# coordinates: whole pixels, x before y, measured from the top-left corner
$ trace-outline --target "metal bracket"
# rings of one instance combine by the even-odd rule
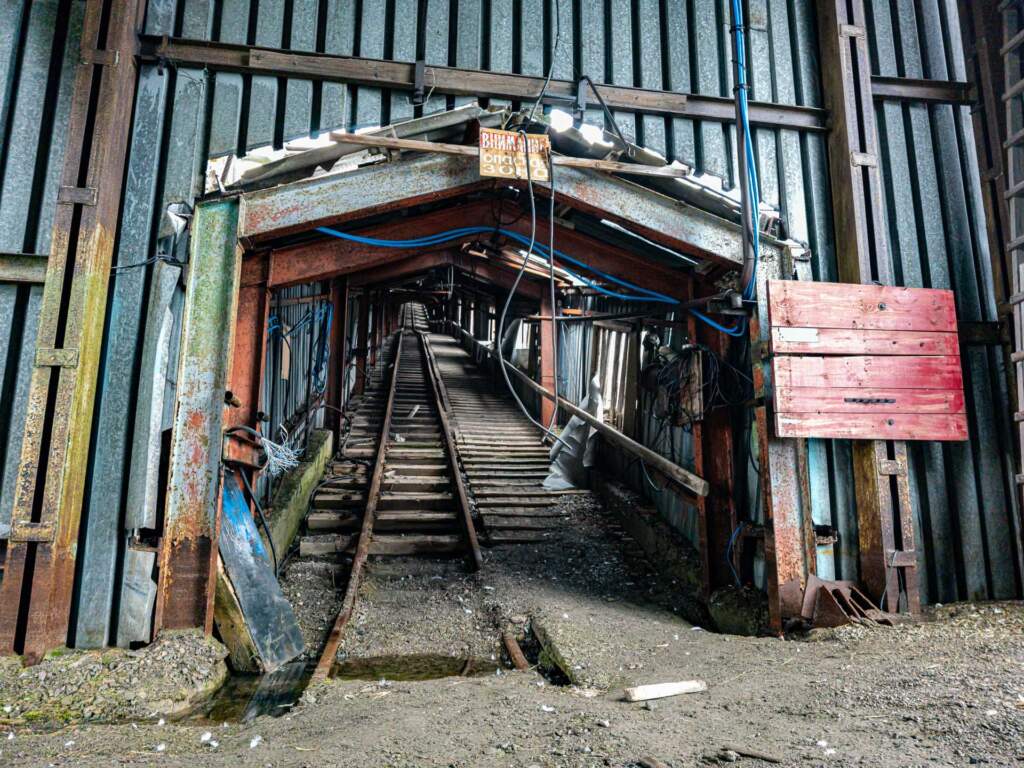
[[[886,552],[890,567],[901,568],[917,568],[917,558],[915,550],[890,550]]]
[[[857,152],[851,152],[851,164],[855,167],[867,167],[876,168],[878,164],[876,156],[867,153]]]
[[[878,474],[884,476],[902,476],[906,474],[905,468],[899,460],[878,460],[877,467]]]
[[[414,83],[413,92],[410,98],[410,103],[414,106],[420,106],[424,104],[425,100],[424,79],[425,81],[425,61],[421,59],[415,62],[414,69]]]
[[[77,204],[95,206],[97,201],[97,191],[95,187],[82,187],[60,186],[58,193],[57,202],[63,204]]]
[[[53,541],[55,534],[55,526],[53,522],[12,521],[10,541],[27,542],[48,542]]]
[[[35,367],[50,367],[73,368],[78,367],[79,355],[79,351],[74,349],[37,348],[35,362]]]
[[[848,37],[865,38],[866,36],[864,28],[851,24],[840,24],[839,29],[840,35],[844,37]]]

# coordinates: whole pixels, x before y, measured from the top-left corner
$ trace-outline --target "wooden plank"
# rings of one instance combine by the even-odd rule
[[[891,357],[853,356],[833,357],[804,356],[800,357],[776,357],[773,362],[774,380],[776,387],[837,387],[962,390],[963,383],[959,357],[949,356],[919,356]]]
[[[142,60],[154,63],[167,61],[214,70],[314,78],[319,80],[411,91],[416,83],[414,63],[288,50],[283,50],[145,35],[140,37]],[[598,84],[602,99],[609,108],[726,122],[735,120],[734,102],[732,98],[635,87]],[[537,98],[545,84],[544,77],[427,64],[422,79],[434,94],[531,101]],[[800,106],[750,101],[750,119],[753,124],[803,130],[825,130],[826,124],[824,110]],[[547,87],[547,101],[576,97],[576,81],[552,78]],[[589,106],[600,106],[592,90],[587,90],[585,97]]]
[[[441,153],[475,157],[479,156],[480,151],[478,146],[398,138],[372,134],[357,134],[340,131],[330,133],[331,139],[341,144],[346,144],[408,151]],[[688,167],[667,165],[655,166],[616,161],[552,154],[551,159],[553,165],[616,173],[669,178],[684,178],[693,175],[693,169]]]
[[[850,414],[895,413],[964,413],[966,408],[963,390],[925,389],[887,389],[852,387],[778,387],[775,393],[775,405],[780,412]]]
[[[774,326],[772,330],[772,353],[777,354],[820,354],[873,355],[956,355],[960,352],[957,333],[925,331],[904,331]]]
[[[907,288],[883,286],[772,280],[769,284],[769,318],[772,326],[872,329],[876,330],[956,332],[956,315],[953,291],[948,290]]]
[[[847,439],[866,439],[960,441],[968,439],[967,417],[965,413],[953,414],[918,413],[914,414],[895,413],[849,414],[817,413],[794,413],[776,412],[776,433],[778,437],[813,437]]]

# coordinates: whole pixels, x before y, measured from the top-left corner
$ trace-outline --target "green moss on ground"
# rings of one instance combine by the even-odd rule
[[[109,649],[90,651],[58,649],[47,654],[39,665],[24,667],[19,657],[0,657],[0,701],[5,723],[41,726],[58,726],[81,721],[111,721],[180,715],[191,711],[210,698],[227,679],[226,652],[221,644],[197,631],[169,631],[161,634],[157,641],[142,650]]]

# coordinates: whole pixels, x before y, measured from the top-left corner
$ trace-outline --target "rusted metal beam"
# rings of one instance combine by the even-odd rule
[[[275,288],[313,281],[318,281],[363,270],[375,265],[422,253],[423,249],[408,249],[378,248],[331,237],[318,240],[274,249],[270,285]],[[463,226],[493,222],[492,204],[489,199],[459,203],[458,208],[447,208],[417,215],[398,217],[388,223],[353,229],[351,233],[366,237],[399,240],[409,239],[450,229],[456,220]],[[458,240],[450,245],[457,246]]]
[[[364,289],[358,299],[357,341],[355,355],[356,375],[354,385],[354,394],[361,395],[365,392],[367,381],[367,369],[368,349],[370,342],[370,293]]]
[[[395,344],[386,405],[381,424],[374,466],[367,494],[367,500],[361,524],[359,539],[350,569],[344,597],[338,614],[325,643],[324,649],[313,674],[313,682],[325,680],[332,667],[345,629],[353,611],[358,593],[362,572],[369,554],[377,506],[380,496],[392,418],[401,357],[401,347],[404,331],[400,329],[395,337]]]
[[[169,463],[170,472],[159,558],[160,571],[154,624],[157,630],[200,627],[212,632],[220,499],[219,484],[226,389],[231,375],[242,258],[236,239],[238,210],[236,199],[202,202],[195,210],[190,238],[190,257],[182,326],[176,406]],[[254,372],[242,365],[238,369],[241,385],[251,391]],[[252,351],[252,328],[263,314],[256,310],[251,313],[245,348]],[[264,290],[257,279],[250,288],[257,292]]]
[[[552,304],[549,291],[542,291],[540,306],[540,314],[549,318],[539,323],[540,345],[540,386],[551,392],[555,392],[555,356],[554,317],[556,309]],[[556,409],[554,399],[540,398],[540,422],[546,426],[552,423]]]
[[[67,641],[80,520],[93,418],[94,400],[107,301],[110,268],[118,224],[125,161],[136,78],[137,35],[143,18],[143,0],[89,0],[86,5],[72,98],[58,203],[54,218],[51,256],[48,262],[36,343],[37,349],[55,353],[38,355],[31,379],[12,514],[12,530],[0,593],[0,652],[22,652],[31,662]]]
[[[243,257],[242,261],[233,354],[228,388],[241,405],[228,408],[225,413],[224,427],[245,426],[256,429],[261,389],[265,367],[266,345],[266,334],[269,312],[269,294],[268,283],[270,256],[268,252],[260,252]]]
[[[248,244],[345,222],[382,214],[420,204],[459,196],[471,191],[492,187],[493,181],[479,176],[479,164],[459,156],[431,155],[389,163],[375,164],[347,172],[330,174],[247,193],[242,196],[240,228],[240,237]],[[403,183],[395,184],[396,175],[400,175]]]
[[[349,322],[348,312],[349,300],[349,285],[346,277],[332,279],[331,285],[332,319],[328,378],[325,422],[335,433],[335,445],[339,445],[341,422],[341,410],[344,406],[344,389],[347,362],[345,358],[348,345],[347,335]]]
[[[829,156],[839,273],[841,282],[894,284],[894,275],[886,240],[882,182],[879,168],[877,128],[869,84],[870,59],[863,0],[826,0],[819,9],[819,36],[822,52],[823,92],[832,114],[832,130],[829,135]],[[914,565],[894,565],[894,557],[914,552],[914,535],[909,494],[906,490],[906,449],[902,444],[853,441],[854,479],[857,501],[860,572],[861,581],[872,596],[884,595],[886,611],[899,611],[900,597],[898,580],[890,577],[900,570],[904,573],[906,604],[912,612],[919,611],[917,572]],[[882,472],[881,457],[901,463],[902,474]],[[901,534],[897,553],[897,533]]]
[[[39,254],[15,253],[0,253],[0,283],[13,283],[44,284],[47,268],[47,256]]]
[[[143,36],[141,40],[141,56],[145,61],[173,63],[213,70],[341,82],[404,91],[413,91],[417,84],[415,63],[282,50],[167,37]],[[725,97],[599,84],[601,97],[610,109],[733,123],[735,116],[733,100]],[[543,77],[442,66],[425,65],[421,79],[436,94],[525,101],[535,101],[545,86]],[[760,126],[815,131],[826,130],[827,116],[821,109],[761,102],[750,102],[750,121]],[[557,103],[577,97],[577,83],[553,78],[547,86],[546,101]],[[601,106],[591,90],[584,95],[589,106]]]

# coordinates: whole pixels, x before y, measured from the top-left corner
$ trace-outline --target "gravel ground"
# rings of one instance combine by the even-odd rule
[[[108,721],[178,715],[188,712],[227,679],[226,651],[217,641],[203,637],[201,631],[164,632],[158,641],[141,650],[67,651],[52,652],[41,664],[24,669],[18,657],[0,657],[0,727],[15,729],[35,723],[49,726],[84,719]]]
[[[887,628],[848,627],[785,640],[718,635],[685,624],[664,607],[673,590],[621,553],[622,540],[596,504],[584,497],[568,502],[572,516],[563,535],[541,545],[488,550],[483,572],[474,578],[438,566],[404,585],[419,599],[393,602],[403,583],[381,566],[369,581],[385,588],[366,597],[363,632],[349,649],[368,653],[466,648],[506,624],[547,633],[578,684],[556,687],[534,672],[444,678],[419,682],[334,680],[316,687],[287,716],[238,725],[128,723],[86,726],[42,734],[25,725],[12,726],[13,739],[0,742],[0,766],[96,765],[325,766],[613,766],[634,768],[648,755],[674,768],[733,761],[752,768],[769,764],[739,752],[764,752],[791,766],[1010,766],[1024,764],[1024,603],[963,604],[930,610],[923,621]],[[661,700],[648,706],[621,701],[620,684],[705,679],[707,692]],[[394,610],[389,621],[372,617],[377,605]],[[460,616],[451,608],[467,605],[474,613]]]
[[[280,580],[282,591],[291,603],[305,642],[306,649],[301,658],[316,660],[319,656],[319,650],[332,627],[341,603],[347,571],[337,565],[321,560],[309,560],[293,559],[286,567]]]
[[[484,576],[467,573],[463,560],[412,560],[405,557],[371,560],[364,575],[353,616],[338,652],[338,660],[380,657],[432,654],[462,658],[496,659],[499,652],[498,639],[488,597],[491,587]]]

